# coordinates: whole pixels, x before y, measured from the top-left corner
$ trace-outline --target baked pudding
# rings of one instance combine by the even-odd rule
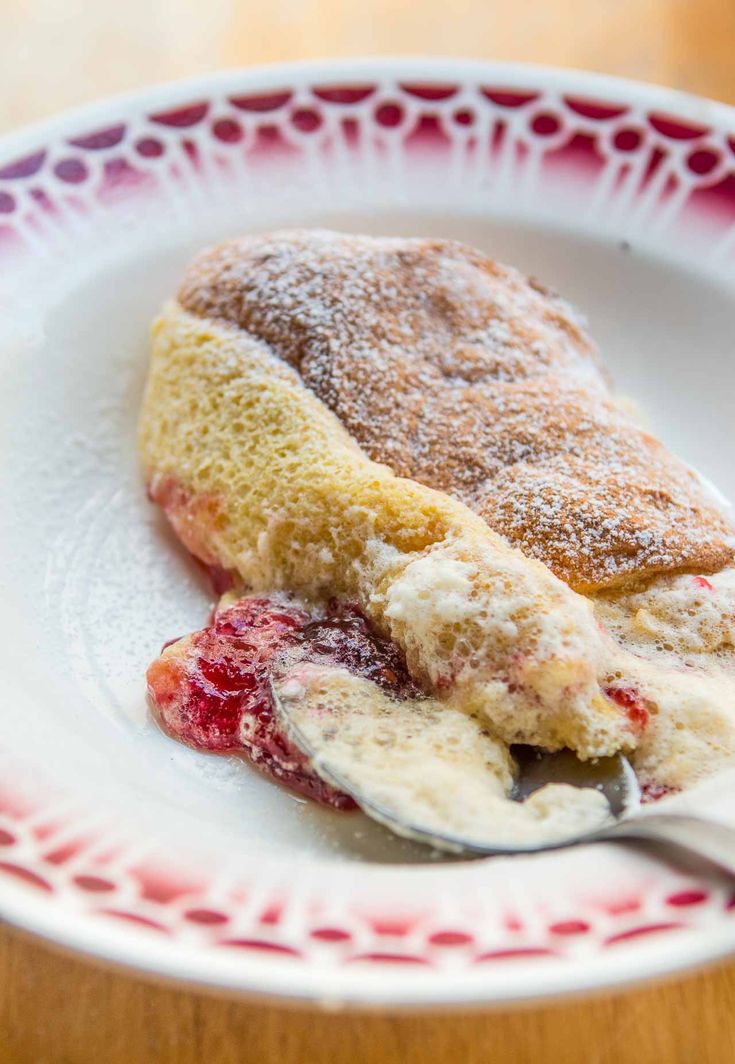
[[[687,787],[735,758],[735,532],[701,479],[637,423],[632,407],[615,393],[581,319],[567,303],[545,287],[461,244],[437,240],[371,238],[320,231],[289,231],[234,240],[199,255],[154,325],[151,364],[140,420],[140,450],[147,487],[187,549],[209,569],[221,599],[203,630],[167,645],[147,671],[151,702],[168,732],[199,749],[245,753],[264,771],[302,793],[341,809],[355,804],[286,733],[274,709],[273,678],[310,699],[312,739],[371,790],[441,828],[471,830],[491,818],[511,837],[552,834],[604,817],[604,799],[597,793],[553,784],[522,802],[513,801],[514,745],[573,750],[583,761],[625,752],[648,799]]]

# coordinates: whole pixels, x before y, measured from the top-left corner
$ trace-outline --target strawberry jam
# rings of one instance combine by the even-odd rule
[[[357,606],[333,603],[323,612],[311,614],[283,596],[244,598],[215,613],[211,623],[199,632],[168,645],[147,672],[150,698],[167,732],[196,749],[221,753],[244,752],[259,768],[297,792],[338,809],[354,809],[353,799],[324,783],[311,769],[307,759],[289,740],[276,719],[269,682],[274,667],[285,654],[294,659],[341,666],[376,683],[399,698],[416,693],[397,646],[375,634]]]
[[[641,803],[646,804],[657,801],[671,794],[676,792],[665,785],[651,782],[641,784]]]
[[[608,697],[624,710],[634,730],[641,733],[648,723],[650,715],[648,708],[634,689],[625,687],[608,687],[605,692]]]

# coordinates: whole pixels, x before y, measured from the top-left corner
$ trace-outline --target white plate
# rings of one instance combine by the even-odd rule
[[[135,464],[134,425],[146,366],[148,324],[194,249],[230,234],[297,222],[372,232],[455,236],[543,278],[583,308],[620,385],[644,402],[657,429],[677,451],[729,492],[735,492],[731,445],[735,362],[732,351],[735,262],[735,116],[728,108],[653,88],[572,72],[448,61],[398,60],[302,65],[228,73],[113,100],[8,138],[0,144],[0,401],[3,449],[1,550],[0,909],[7,918],[66,945],[178,979],[254,993],[333,1001],[422,1005],[521,1000],[620,983],[704,961],[735,948],[731,887],[622,847],[602,846],[534,857],[473,862],[438,862],[358,815],[340,815],[302,803],[237,762],[195,754],[161,735],[146,716],[143,671],[164,640],[202,625],[210,602],[207,587],[145,499]]]

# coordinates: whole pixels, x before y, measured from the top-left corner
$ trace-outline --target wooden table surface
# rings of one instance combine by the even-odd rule
[[[598,70],[666,84],[735,103],[735,0],[451,0],[134,0],[0,0],[0,133],[59,109],[146,84],[231,66],[307,57],[427,53],[533,61]],[[257,1062],[285,1064],[410,1064],[430,1058],[432,1064],[526,1064],[650,1064],[735,1061],[735,964],[652,988],[535,1010],[446,1016],[328,1015],[234,1002],[158,986],[130,975],[105,971],[0,927],[0,1064],[108,1064]]]

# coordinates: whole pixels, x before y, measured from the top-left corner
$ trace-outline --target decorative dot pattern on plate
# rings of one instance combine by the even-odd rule
[[[237,187],[263,175],[274,160],[293,159],[306,180],[312,172],[352,173],[351,162],[388,176],[429,157],[444,166],[448,181],[486,194],[488,213],[533,199],[540,185],[573,172],[578,190],[575,211],[601,223],[616,212],[621,226],[675,240],[679,221],[699,210],[717,219],[702,255],[711,263],[735,263],[735,140],[725,120],[699,121],[661,105],[661,93],[569,73],[551,79],[542,73],[456,64],[418,67],[399,63],[333,74],[320,69],[232,76],[110,105],[96,118],[65,125],[0,156],[0,261],[7,276],[27,256],[63,256],[76,246],[85,225],[91,226],[118,202],[149,194],[165,199],[175,187],[205,197],[213,173],[228,173]],[[112,924],[131,942],[163,942],[173,958],[196,955],[211,959],[212,982],[256,988],[268,970],[303,967],[309,988],[320,985],[322,973],[337,972],[338,986],[348,986],[351,971],[371,970],[382,981],[399,972],[408,999],[421,1000],[419,985],[456,985],[463,977],[483,980],[475,999],[491,997],[517,970],[537,994],[541,967],[559,974],[623,951],[713,930],[729,936],[735,901],[724,884],[654,865],[601,893],[521,902],[517,896],[487,908],[476,893],[448,892],[427,908],[425,896],[406,914],[404,897],[394,914],[351,903],[349,892],[334,898],[323,886],[245,877],[223,880],[204,868],[187,866],[187,853],[156,852],[154,870],[122,841],[118,823],[102,829],[102,838],[74,831],[90,813],[34,781],[32,801],[25,783],[0,771],[0,896],[20,896],[61,914],[59,922],[84,920],[101,937]]]
[[[554,165],[584,162],[606,174],[597,181],[615,188],[615,178],[634,184],[633,194],[650,197],[649,209],[662,208],[672,193],[681,209],[694,193],[708,192],[713,204],[726,207],[735,222],[735,166],[726,132],[618,101],[598,100],[536,89],[480,84],[470,78],[458,83],[406,83],[388,78],[381,81],[312,86],[295,91],[243,95],[226,93],[161,111],[141,112],[130,119],[48,145],[0,166],[0,213],[11,218],[0,239],[0,250],[17,251],[17,244],[32,240],[29,229],[48,206],[64,200],[70,189],[89,181],[95,195],[119,189],[121,182],[133,190],[141,180],[168,181],[206,156],[216,161],[216,150],[243,146],[243,162],[258,157],[265,144],[298,152],[331,153],[337,140],[353,151],[372,140],[377,148],[385,137],[409,142],[417,133],[420,146],[449,151],[454,139],[471,133],[478,138],[467,150],[477,157],[481,141],[489,150],[485,165],[513,151]],[[159,170],[159,160],[166,155],[169,170]],[[38,193],[44,193],[46,208],[39,208]],[[79,150],[75,157],[68,156],[69,143]],[[634,161],[636,171],[620,170]]]

